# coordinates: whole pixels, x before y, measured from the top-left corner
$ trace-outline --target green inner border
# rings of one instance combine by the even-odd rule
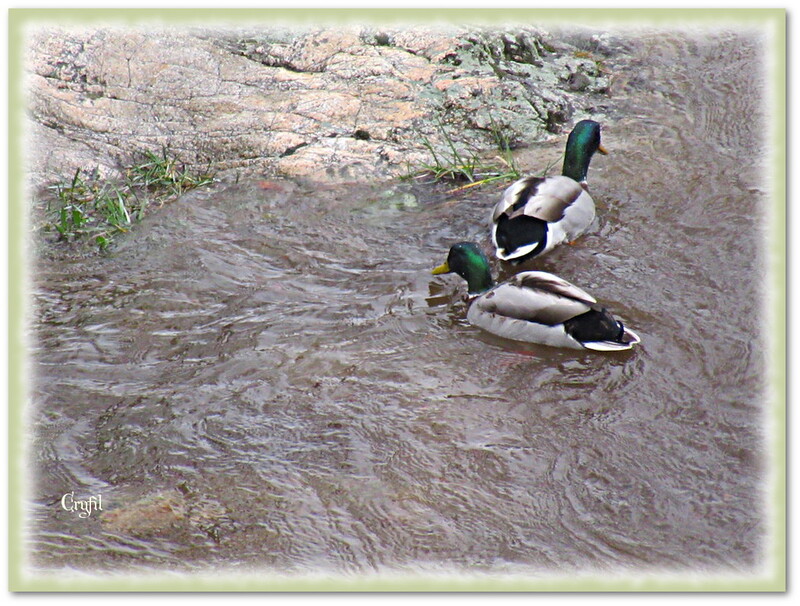
[[[9,589],[16,592],[31,591],[272,591],[335,592],[372,591],[470,592],[481,591],[693,591],[780,592],[786,590],[786,154],[786,9],[779,9],[333,9],[10,9],[8,13],[9,97],[9,208],[8,212],[9,278],[9,393]],[[769,214],[770,237],[767,255],[769,294],[765,305],[772,331],[768,355],[769,409],[772,415],[766,432],[772,445],[770,493],[773,517],[769,522],[766,570],[759,576],[727,576],[643,575],[639,577],[596,575],[543,578],[472,576],[374,576],[348,577],[326,576],[268,577],[257,575],[223,577],[219,572],[175,578],[157,575],[77,578],[27,574],[24,567],[25,405],[28,401],[25,326],[28,305],[26,241],[26,217],[23,146],[24,104],[23,75],[24,29],[29,26],[141,26],[164,25],[249,26],[284,23],[295,25],[330,25],[377,22],[384,24],[464,24],[533,23],[583,26],[601,29],[633,24],[645,27],[725,26],[759,28],[771,43],[767,80],[772,86],[770,135],[766,141],[773,149],[771,179],[773,204]]]

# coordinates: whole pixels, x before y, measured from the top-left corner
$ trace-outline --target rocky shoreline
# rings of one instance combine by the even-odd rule
[[[169,29],[105,28],[84,30],[43,28],[31,32],[27,55],[28,153],[29,181],[35,188],[69,176],[78,169],[96,171],[100,178],[116,179],[134,154],[165,149],[191,169],[213,169],[221,179],[269,175],[337,182],[377,180],[403,176],[432,159],[430,151],[453,145],[481,153],[496,153],[498,137],[516,149],[560,133],[580,116],[599,111],[608,100],[613,79],[603,60],[606,49],[601,38],[590,33],[573,35],[569,41],[538,28],[440,27],[389,28],[345,26],[259,29]]]

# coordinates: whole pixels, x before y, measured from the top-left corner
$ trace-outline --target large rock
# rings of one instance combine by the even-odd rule
[[[547,41],[548,35],[531,27],[513,31],[452,27],[379,30],[370,26],[255,30],[123,29],[108,28],[89,30],[43,28],[33,32],[28,50],[29,164],[32,184],[40,185],[70,176],[79,168],[113,178],[144,149],[159,151],[166,146],[174,156],[194,169],[211,169],[223,175],[262,174],[296,176],[334,181],[390,178],[403,175],[431,160],[426,144],[447,151],[448,139],[463,149],[491,153],[498,132],[515,146],[545,138],[587,105],[589,96],[603,93],[603,74],[592,73],[590,60],[578,58],[573,47]]]

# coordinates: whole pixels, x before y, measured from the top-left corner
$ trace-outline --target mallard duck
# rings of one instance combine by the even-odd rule
[[[539,271],[526,271],[515,275],[507,281],[496,285],[491,275],[488,259],[474,242],[461,242],[452,246],[446,262],[432,270],[433,275],[455,273],[467,281],[469,294],[471,298],[467,318],[470,323],[491,333],[512,340],[599,351],[614,351],[627,350],[640,341],[639,337],[617,320],[590,295],[572,284],[550,273]]]
[[[586,189],[586,179],[591,158],[596,151],[608,154],[601,144],[599,123],[591,120],[582,120],[575,125],[567,140],[562,175],[543,178],[529,177],[518,180],[506,189],[500,201],[495,205],[492,215],[492,237],[498,259],[516,264],[545,253],[563,242],[571,242],[587,230],[595,217],[595,204]]]

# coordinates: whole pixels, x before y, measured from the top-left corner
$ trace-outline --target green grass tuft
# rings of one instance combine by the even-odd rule
[[[52,198],[48,197],[44,230],[57,232],[60,240],[67,241],[89,239],[101,250],[107,249],[116,235],[127,232],[133,223],[141,220],[152,203],[160,206],[192,189],[214,183],[214,177],[210,174],[193,175],[163,149],[161,156],[148,151],[143,154],[140,161],[126,170],[126,178],[122,184],[99,180],[96,176],[78,169],[70,181],[56,184],[47,188],[55,194]]]
[[[192,175],[173,158],[169,157],[165,148],[159,156],[150,151],[146,151],[142,162],[129,168],[127,172],[127,184],[131,190],[141,188],[157,193],[161,197],[177,197],[189,190],[213,183],[213,176],[208,174]]]
[[[512,153],[508,139],[499,126],[492,119],[491,130],[499,154],[488,158],[475,150],[459,148],[439,120],[438,129],[445,143],[443,147],[437,148],[427,137],[421,136],[422,143],[431,155],[431,161],[423,164],[410,171],[409,178],[431,178],[435,181],[451,181],[455,183],[465,183],[464,188],[477,186],[499,180],[514,180],[519,178],[520,173]]]

